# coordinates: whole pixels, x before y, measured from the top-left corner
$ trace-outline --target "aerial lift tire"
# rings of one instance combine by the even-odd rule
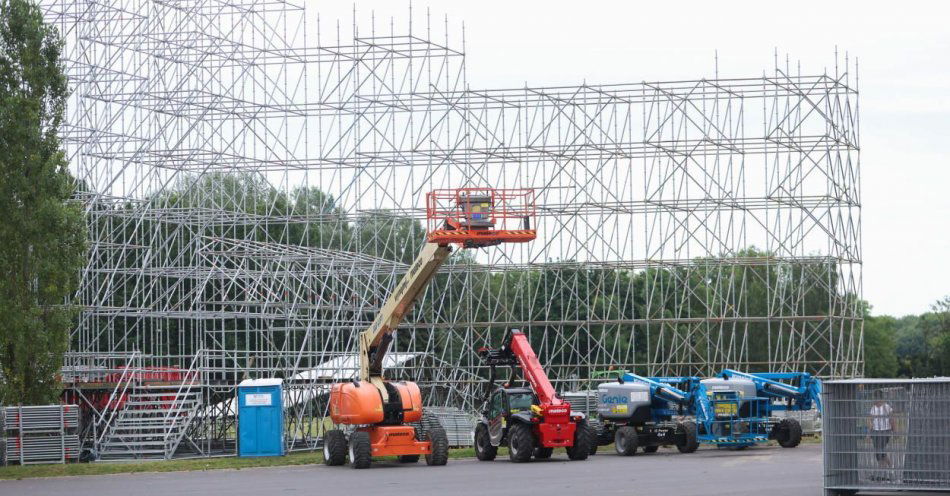
[[[697,434],[697,427],[695,423],[689,422],[681,422],[677,424],[676,431],[676,446],[680,453],[693,453],[698,449],[699,445]]]
[[[784,418],[773,428],[775,432],[775,438],[781,447],[786,448],[792,448],[796,447],[800,444],[802,437],[802,428],[800,423],[795,418]]]
[[[638,443],[638,435],[635,428],[631,426],[620,426],[615,433],[615,449],[618,455],[625,456],[631,456],[636,454]]]
[[[488,429],[484,424],[480,423],[476,428],[474,441],[475,447],[476,458],[481,461],[493,461],[496,457],[498,447],[491,445]]]
[[[509,457],[512,462],[521,463],[530,461],[533,451],[535,443],[534,436],[531,427],[526,424],[518,422],[510,426],[508,434],[509,446]]]
[[[355,431],[350,435],[349,446],[349,456],[351,465],[355,469],[362,469],[367,468],[371,465],[372,457],[372,448],[369,433],[364,431]]]
[[[573,446],[565,448],[570,460],[586,460],[590,454],[591,446],[595,441],[595,434],[588,424],[584,421],[579,421],[576,426]]]
[[[323,451],[324,459],[324,463],[329,466],[337,466],[342,465],[346,462],[347,452],[347,441],[344,433],[340,430],[330,430],[325,433]]]
[[[534,457],[537,459],[548,459],[552,456],[554,448],[548,447],[536,447],[534,451]]]
[[[447,464],[449,450],[447,432],[440,426],[431,426],[425,432],[425,438],[431,442],[431,453],[424,456],[428,466],[443,466]]]

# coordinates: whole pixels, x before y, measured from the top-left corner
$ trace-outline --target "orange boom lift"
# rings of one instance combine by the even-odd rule
[[[423,455],[428,465],[445,465],[448,455],[448,443],[445,431],[438,426],[419,433],[410,423],[420,422],[423,416],[421,391],[416,383],[388,381],[383,374],[384,359],[396,329],[406,314],[431,281],[452,250],[452,245],[468,248],[486,247],[506,243],[532,241],[537,236],[531,222],[535,216],[534,191],[529,189],[462,188],[429,192],[426,198],[427,242],[385,303],[369,328],[361,333],[359,341],[360,374],[351,381],[332,384],[330,396],[330,417],[335,424],[355,427],[347,433],[339,429],[329,430],[324,436],[324,457],[326,465],[343,465],[348,458],[353,468],[368,468],[374,456],[398,456],[401,462],[416,462]]]

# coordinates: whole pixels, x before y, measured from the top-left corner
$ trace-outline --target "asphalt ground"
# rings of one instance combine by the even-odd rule
[[[658,453],[621,457],[605,450],[586,461],[569,462],[561,449],[549,460],[515,465],[502,456],[493,462],[482,462],[472,459],[453,459],[444,467],[428,467],[423,463],[404,465],[393,462],[376,463],[367,471],[321,465],[165,473],[145,473],[0,481],[0,495],[147,496],[226,495],[230,496],[327,495],[355,496],[367,494],[477,496],[504,494],[651,495],[655,494],[740,496],[745,495],[796,496],[821,494],[821,445],[802,445],[794,449],[760,446],[738,451],[705,448],[687,455],[662,448]]]

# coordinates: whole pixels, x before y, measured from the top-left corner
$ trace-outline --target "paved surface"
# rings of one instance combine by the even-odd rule
[[[743,495],[796,496],[821,494],[821,451],[818,445],[803,445],[795,449],[756,447],[741,451],[706,449],[687,455],[664,449],[655,454],[621,457],[603,451],[585,462],[569,462],[562,450],[549,461],[513,464],[504,456],[491,463],[472,460],[451,460],[447,467],[428,467],[422,462],[412,465],[380,463],[367,470],[354,470],[348,467],[303,466],[168,473],[151,473],[0,481],[0,495],[30,495],[111,496],[148,495],[174,496],[223,494],[228,496],[329,495],[356,496],[366,494],[481,496],[496,494],[544,494],[613,495],[650,494],[739,496]]]

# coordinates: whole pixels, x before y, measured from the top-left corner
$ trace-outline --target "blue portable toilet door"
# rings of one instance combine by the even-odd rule
[[[239,433],[240,456],[279,456],[283,454],[282,415],[282,408],[279,387],[268,386],[264,387],[249,387],[241,388],[240,400]]]

